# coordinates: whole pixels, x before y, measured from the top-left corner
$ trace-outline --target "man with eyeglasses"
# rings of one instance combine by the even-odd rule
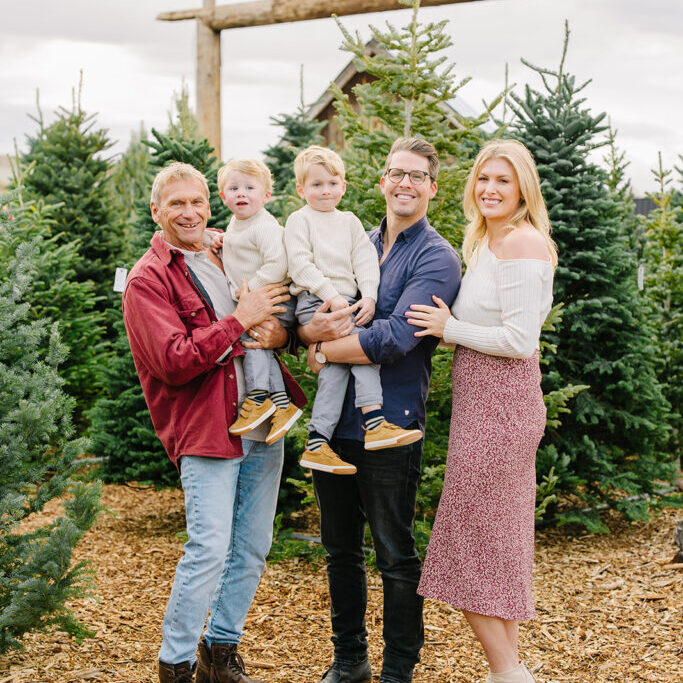
[[[370,683],[366,625],[367,587],[363,549],[365,522],[369,523],[384,590],[383,634],[385,643],[380,683],[405,683],[411,681],[424,639],[422,614],[423,600],[416,592],[421,570],[413,536],[416,495],[420,477],[423,441],[379,451],[364,451],[360,412],[355,407],[354,381],[349,379],[344,408],[332,442],[334,451],[358,469],[355,475],[343,477],[317,471],[312,474],[321,517],[321,537],[328,554],[327,563],[335,659],[320,683]],[[460,286],[461,266],[457,253],[426,219],[428,203],[437,193],[438,156],[433,145],[423,139],[400,138],[393,143],[379,186],[386,201],[386,216],[369,237],[377,250],[380,267],[380,285],[373,323],[357,335],[346,336],[353,325],[346,311],[329,312],[329,305],[323,304],[309,324],[299,328],[300,338],[309,345],[309,366],[317,373],[324,363],[380,364],[385,418],[403,428],[418,428],[424,433],[425,407],[431,370],[431,356],[439,341],[432,337],[416,337],[404,314],[412,304],[433,305],[433,294],[451,305]]]

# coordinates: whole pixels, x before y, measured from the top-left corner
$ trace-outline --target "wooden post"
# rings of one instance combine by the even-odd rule
[[[199,9],[164,12],[157,16],[158,20],[173,21],[191,19],[197,20],[197,114],[200,130],[215,149],[215,156],[221,160],[220,72],[221,68],[220,30],[250,26],[268,25],[330,17],[333,13],[339,16],[402,9],[408,8],[397,0],[337,0],[325,2],[318,0],[254,0],[215,7],[215,0],[203,0],[203,7]],[[480,1],[476,0],[421,0],[421,6],[426,7]]]
[[[219,6],[211,9],[206,8],[191,10],[168,11],[159,14],[156,19],[170,21],[202,18],[210,27],[216,30],[250,26],[268,25],[330,17],[333,13],[339,16],[404,9],[408,9],[406,5],[400,4],[398,0],[337,0],[325,2],[318,0],[253,0],[251,1]],[[421,7],[426,7],[478,1],[479,0],[422,0]]]
[[[220,86],[221,70],[221,59],[220,30],[212,29],[201,18],[197,18],[197,60],[196,83],[196,103],[197,117],[200,131],[214,148],[214,153],[217,159],[221,160],[221,90]],[[212,11],[215,6],[215,0],[203,0],[203,9]]]

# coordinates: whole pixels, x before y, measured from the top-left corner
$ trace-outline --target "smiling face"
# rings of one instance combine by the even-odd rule
[[[323,212],[333,211],[341,200],[345,192],[346,184],[340,175],[333,175],[321,164],[315,163],[308,168],[304,182],[296,185],[297,192],[307,203],[313,209]]]
[[[513,167],[508,160],[500,157],[493,157],[482,164],[476,179],[474,193],[478,209],[484,218],[489,229],[506,224],[519,207],[522,199],[517,175]]]
[[[202,239],[204,231],[211,215],[208,197],[202,184],[198,179],[190,178],[169,181],[162,189],[159,198],[159,203],[151,202],[150,207],[153,219],[162,229],[164,239],[172,245],[190,251],[203,251]]]
[[[392,221],[398,221],[407,228],[426,215],[429,200],[433,198],[437,191],[437,183],[427,176],[422,183],[412,184],[407,173],[399,183],[393,183],[385,174],[380,181],[380,186],[382,193],[385,197],[387,209],[387,220]],[[427,158],[413,152],[402,150],[394,153],[386,166],[392,169],[399,169],[409,172],[415,170],[429,172],[429,163]]]
[[[241,220],[245,220],[256,214],[270,199],[271,193],[257,177],[234,170],[227,173],[221,189],[220,196],[236,217]]]

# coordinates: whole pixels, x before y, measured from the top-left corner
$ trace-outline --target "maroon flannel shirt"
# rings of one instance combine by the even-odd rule
[[[155,430],[175,466],[182,455],[195,455],[223,458],[233,458],[242,456],[241,438],[227,432],[238,413],[238,392],[233,359],[244,354],[239,338],[245,328],[231,315],[218,320],[192,280],[181,252],[173,249],[163,240],[161,232],[156,232],[151,241],[151,247],[134,266],[129,275],[123,295],[123,316],[134,361]],[[306,403],[305,395],[286,368],[280,363],[286,388],[293,402],[300,408]],[[230,349],[222,360],[217,360]]]

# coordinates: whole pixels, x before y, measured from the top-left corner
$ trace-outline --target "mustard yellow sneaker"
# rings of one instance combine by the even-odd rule
[[[269,397],[262,404],[258,404],[250,398],[246,398],[243,403],[237,420],[229,427],[229,433],[235,435],[239,435],[250,431],[260,424],[275,412],[275,406]]]
[[[328,444],[324,443],[318,450],[314,451],[305,450],[301,457],[299,464],[303,467],[307,467],[313,469],[334,474],[345,475],[355,474],[357,470],[355,466],[340,459],[338,455],[334,452]]]
[[[287,432],[294,424],[302,414],[302,411],[290,402],[289,406],[285,409],[276,408],[271,420],[271,428],[269,433],[266,438],[266,444],[271,445],[284,436]]]
[[[420,440],[423,436],[422,432],[418,429],[413,429],[405,430],[395,425],[384,420],[379,426],[371,430],[365,430],[364,444],[365,450],[376,450],[411,444]]]

